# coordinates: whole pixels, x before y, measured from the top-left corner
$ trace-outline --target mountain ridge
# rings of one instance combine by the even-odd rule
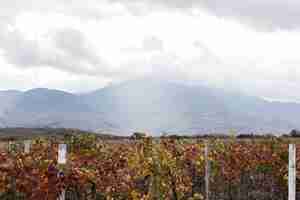
[[[37,88],[22,92],[18,91],[0,91],[0,127],[31,127],[78,128],[85,130],[106,130],[110,132],[120,132],[129,134],[135,131],[142,131],[154,133],[171,132],[192,134],[207,133],[226,133],[232,130],[248,133],[253,132],[272,132],[285,133],[295,128],[299,128],[300,121],[296,118],[300,110],[300,104],[292,103],[271,102],[258,97],[246,95],[240,93],[199,85],[187,85],[177,82],[149,79],[138,79],[112,85],[84,94],[75,94],[59,90],[44,88]]]

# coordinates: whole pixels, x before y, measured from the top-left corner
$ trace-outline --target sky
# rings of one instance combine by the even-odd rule
[[[290,101],[300,101],[300,58],[298,54],[300,50],[300,0],[253,0],[249,1],[231,0],[124,0],[28,0],[24,1],[10,0],[1,0],[0,8],[0,90],[16,89],[23,90],[40,87],[54,88],[77,93],[85,92],[100,88],[113,83],[147,76],[171,80],[178,80],[194,84],[207,84],[227,89],[239,90],[246,93],[270,99]]]

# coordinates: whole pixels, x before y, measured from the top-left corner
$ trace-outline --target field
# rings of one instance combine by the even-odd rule
[[[212,138],[153,138],[149,137],[133,138],[117,138],[99,137],[93,134],[65,134],[64,136],[30,137],[30,151],[24,152],[24,139],[2,139],[0,146],[0,199],[25,199],[31,200],[46,199],[53,200],[58,198],[63,190],[67,199],[93,199],[138,200],[143,199],[186,200],[207,199],[206,196],[214,200],[224,199],[233,200],[251,199],[260,200],[266,199],[281,200],[287,199],[288,187],[288,143],[297,143],[298,139],[288,138],[274,138],[244,139],[228,138],[224,139]],[[61,164],[57,162],[58,144],[67,144],[67,164]],[[300,161],[298,157],[297,162],[300,167]]]

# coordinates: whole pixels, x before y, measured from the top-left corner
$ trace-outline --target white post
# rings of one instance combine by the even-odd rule
[[[65,200],[65,191],[64,189],[57,200]]]
[[[63,165],[67,163],[67,145],[65,144],[59,144],[58,149],[58,164],[62,164]],[[62,190],[62,191],[58,199],[56,200],[65,200],[65,190]]]
[[[7,143],[5,142],[0,142],[0,150],[2,151],[6,151],[8,147],[7,148]]]
[[[209,200],[210,193],[209,189],[210,175],[210,167],[209,152],[210,150],[209,145],[209,141],[206,141],[205,146],[205,164],[206,162],[205,169],[205,182],[206,200]]]
[[[24,153],[30,153],[31,140],[25,140],[24,143]]]
[[[8,152],[11,153],[12,149],[13,142],[12,141],[8,141]]]
[[[67,145],[65,144],[59,144],[58,149],[58,164],[66,164],[67,160],[66,156],[67,152]]]
[[[295,144],[289,144],[289,163],[288,180],[289,189],[288,196],[288,200],[296,200],[296,148]]]

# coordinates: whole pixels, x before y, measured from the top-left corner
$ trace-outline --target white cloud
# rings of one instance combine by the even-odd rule
[[[0,4],[0,31],[1,89],[10,88],[21,89],[35,87],[51,87],[74,91],[83,91],[101,87],[106,83],[146,76],[153,76],[169,79],[177,79],[196,82],[203,81],[214,85],[240,89],[253,94],[275,98],[299,98],[300,96],[294,92],[300,84],[300,74],[298,54],[300,50],[300,40],[296,20],[284,23],[283,18],[280,22],[274,21],[271,27],[293,28],[293,31],[279,30],[272,32],[262,32],[252,28],[247,23],[261,15],[262,24],[274,15],[271,11],[264,13],[253,13],[253,16],[243,16],[237,20],[235,12],[223,15],[229,7],[214,12],[212,3],[205,6],[211,11],[203,10],[203,1],[190,3],[181,0],[171,1],[155,1],[156,5],[149,6],[145,0],[139,3],[99,1],[92,0],[85,2],[74,0],[72,5],[67,4],[63,1],[32,1],[15,5],[9,1]],[[255,0],[250,8],[270,6],[276,10],[278,5],[287,8],[284,3],[274,5],[266,0],[264,5]],[[235,11],[239,11],[241,3],[237,3]],[[150,8],[151,12],[146,12],[145,8]]]

